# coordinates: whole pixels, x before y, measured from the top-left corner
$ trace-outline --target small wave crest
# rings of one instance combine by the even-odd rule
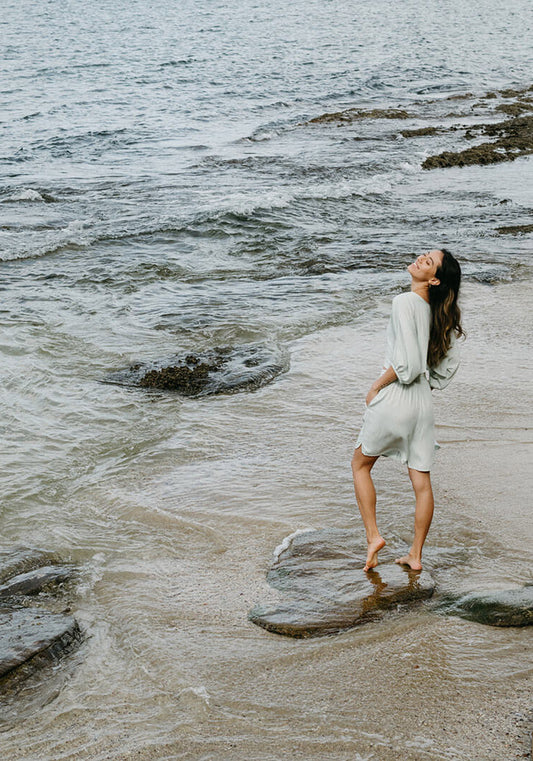
[[[86,228],[86,223],[80,220],[73,220],[66,227],[59,230],[49,231],[43,234],[42,232],[31,234],[29,242],[26,236],[23,246],[17,250],[5,250],[0,253],[0,261],[11,261],[21,259],[38,258],[57,253],[65,248],[84,248],[90,245],[96,238]]]

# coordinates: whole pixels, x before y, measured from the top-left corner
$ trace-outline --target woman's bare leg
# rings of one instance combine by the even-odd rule
[[[414,539],[410,550],[407,555],[397,559],[396,563],[407,565],[414,570],[422,570],[422,565],[421,561],[422,555],[422,549],[431,524],[434,510],[434,501],[430,477],[430,473],[416,470],[409,468],[409,474],[416,498]]]
[[[355,451],[352,460],[352,468],[356,498],[366,531],[367,543],[367,557],[364,569],[366,571],[378,564],[377,553],[387,544],[379,532],[376,521],[376,494],[371,475],[371,470],[378,457],[370,457],[363,454],[359,446]]]

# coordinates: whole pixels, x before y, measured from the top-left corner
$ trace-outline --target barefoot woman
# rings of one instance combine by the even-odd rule
[[[432,520],[434,506],[430,474],[435,449],[434,426],[431,388],[444,389],[456,372],[459,362],[459,348],[455,339],[464,334],[460,324],[460,312],[457,302],[461,276],[460,263],[446,250],[435,249],[418,257],[408,268],[412,280],[411,291],[394,297],[387,335],[387,353],[382,374],[372,385],[366,397],[367,406],[352,462],[356,498],[366,530],[368,549],[365,571],[376,566],[378,562],[377,553],[386,545],[376,524],[376,494],[371,476],[371,469],[381,454],[406,463],[416,499],[414,540],[408,554],[395,561],[416,570],[421,570],[422,548]]]

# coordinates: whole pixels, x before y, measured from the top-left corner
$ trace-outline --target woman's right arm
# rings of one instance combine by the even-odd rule
[[[389,367],[384,372],[372,385],[366,397],[366,404],[369,405],[372,400],[383,388],[397,380],[398,376],[393,368]]]

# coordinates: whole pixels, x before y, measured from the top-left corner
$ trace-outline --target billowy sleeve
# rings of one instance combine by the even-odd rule
[[[394,340],[392,350],[391,365],[395,372],[400,383],[408,385],[426,371],[427,363],[427,339],[425,340],[419,335],[416,316],[411,299],[405,298],[405,294],[393,298],[391,320]]]
[[[452,334],[451,343],[449,350],[445,356],[438,365],[429,369],[429,380],[431,388],[440,390],[445,388],[453,378],[460,364],[460,346],[459,342],[454,334]]]

